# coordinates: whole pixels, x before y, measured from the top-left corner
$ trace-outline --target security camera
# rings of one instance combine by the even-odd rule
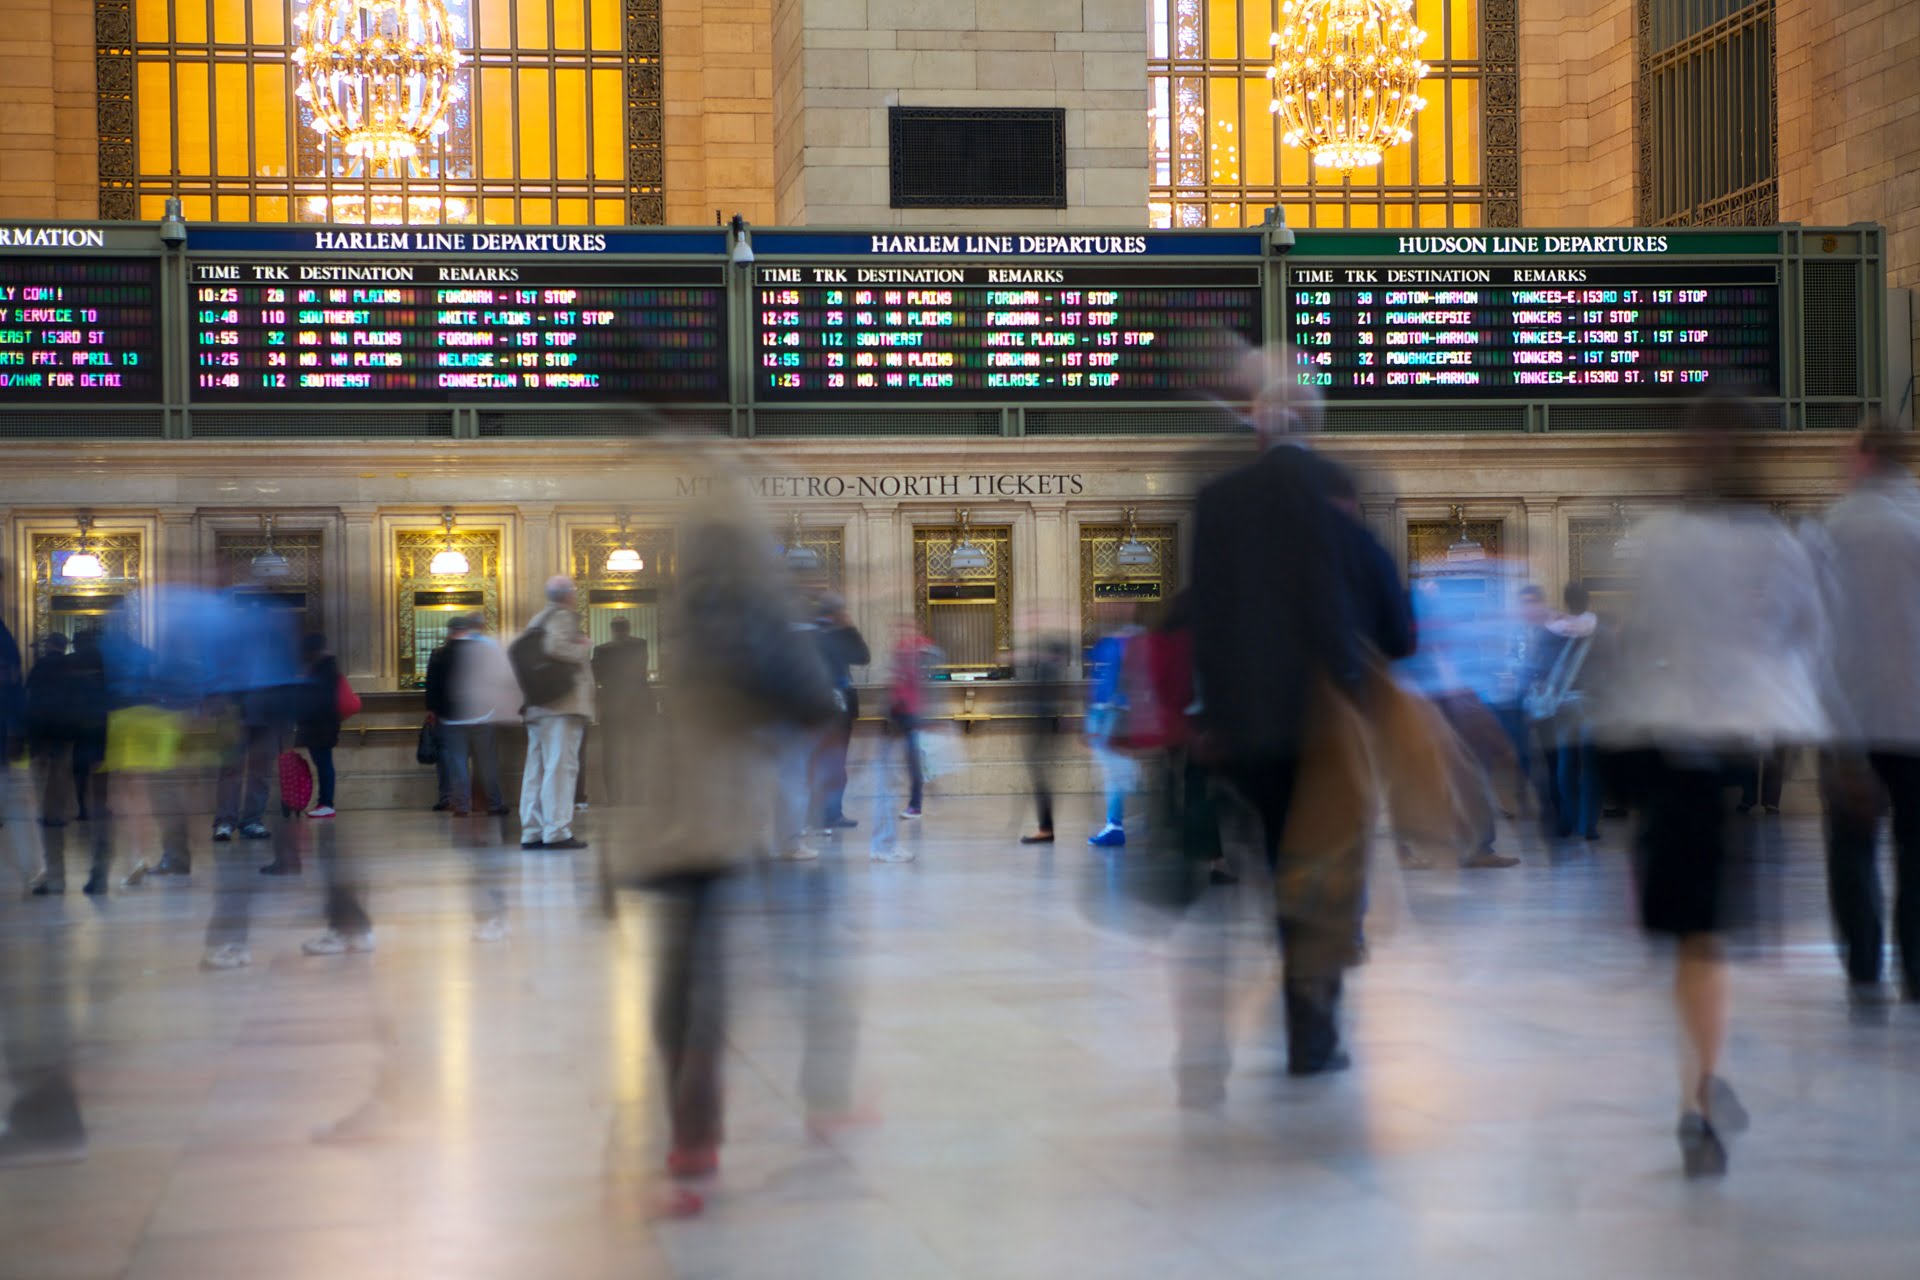
[[[183,206],[179,197],[169,197],[165,202],[163,215],[158,231],[161,241],[169,247],[177,246],[185,243],[188,238],[188,228],[183,215]]]
[[[1295,233],[1286,223],[1283,207],[1275,205],[1265,210],[1262,226],[1266,229],[1268,242],[1272,248],[1283,254],[1291,251],[1296,243]]]
[[[756,259],[751,244],[749,225],[742,215],[734,214],[730,224],[733,241],[730,258],[733,265],[743,269],[752,265]]]

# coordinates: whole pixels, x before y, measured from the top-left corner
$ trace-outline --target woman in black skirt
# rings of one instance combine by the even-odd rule
[[[1640,573],[1620,628],[1616,675],[1599,717],[1602,740],[1617,752],[1636,812],[1640,917],[1646,932],[1673,940],[1676,956],[1674,997],[1682,1033],[1680,1147],[1689,1177],[1719,1176],[1728,1166],[1723,1136],[1744,1126],[1745,1113],[1719,1073],[1729,1014],[1723,937],[1741,923],[1749,862],[1730,822],[1729,762],[1787,745],[1818,745],[1830,736],[1823,689],[1828,670],[1827,624],[1810,556],[1790,529],[1763,510],[1736,504],[1723,497],[1746,441],[1760,424],[1744,402],[1716,397],[1699,402],[1692,417],[1696,453],[1695,501],[1684,509],[1654,517],[1642,525]]]

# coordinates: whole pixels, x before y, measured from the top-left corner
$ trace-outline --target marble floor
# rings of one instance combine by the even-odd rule
[[[1019,805],[998,799],[934,799],[906,837],[919,861],[877,865],[853,835],[819,862],[742,877],[725,906],[733,959],[725,1167],[700,1218],[666,1219],[648,1006],[655,905],[641,892],[603,893],[592,854],[526,855],[428,813],[341,815],[332,839],[366,880],[378,951],[313,958],[299,945],[320,927],[325,882],[314,847],[301,877],[258,877],[259,846],[201,848],[192,880],[0,905],[8,1062],[19,1078],[50,1054],[68,1063],[89,1138],[83,1161],[0,1169],[0,1277],[388,1280],[597,1277],[1183,1279],[1297,1275],[1490,1280],[1841,1276],[1911,1280],[1920,1263],[1920,1012],[1866,1025],[1849,1019],[1827,932],[1813,818],[1756,819],[1780,863],[1777,911],[1738,969],[1731,1073],[1755,1116],[1723,1184],[1687,1184],[1671,1137],[1676,1089],[1662,959],[1632,932],[1618,832],[1597,847],[1529,849],[1517,870],[1394,873],[1375,884],[1368,964],[1352,977],[1348,1021],[1355,1069],[1334,1078],[1290,1080],[1277,1042],[1268,937],[1249,896],[1224,890],[1172,931],[1119,909],[1107,855],[1083,844],[1088,799],[1050,851],[1018,847]],[[1170,1068],[1179,1022],[1169,976],[1208,951],[1233,957],[1234,1070],[1219,1106],[1181,1107]],[[829,980],[865,1123],[810,1136],[797,1090],[810,998]],[[512,938],[487,945],[471,938],[475,868],[491,861],[509,896]],[[217,903],[249,931],[250,967],[203,971],[202,936]]]

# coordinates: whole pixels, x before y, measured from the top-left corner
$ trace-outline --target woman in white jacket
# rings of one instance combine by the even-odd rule
[[[1620,628],[1616,674],[1596,726],[1601,742],[1625,756],[1637,810],[1641,924],[1649,933],[1674,939],[1676,949],[1675,1000],[1683,1035],[1680,1143],[1688,1176],[1718,1176],[1728,1163],[1722,1135],[1744,1126],[1745,1114],[1718,1072],[1729,1016],[1722,934],[1739,921],[1731,893],[1744,871],[1728,820],[1727,762],[1785,745],[1816,745],[1828,740],[1828,624],[1811,558],[1794,532],[1764,511],[1724,500],[1744,440],[1759,424],[1743,402],[1713,397],[1696,407],[1699,500],[1688,508],[1648,520],[1641,528],[1641,570]]]

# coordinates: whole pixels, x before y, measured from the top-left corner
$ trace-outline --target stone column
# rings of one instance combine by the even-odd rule
[[[391,676],[386,622],[393,597],[391,566],[377,535],[377,511],[371,504],[344,509],[340,516],[343,545],[338,560],[340,580],[336,598],[344,603],[334,627],[333,643],[344,674],[358,688],[382,687]]]
[[[1064,507],[1036,510],[1033,514],[1033,563],[1035,570],[1031,584],[1025,586],[1027,606],[1024,619],[1016,615],[1016,644],[1020,652],[1031,652],[1042,632],[1073,631],[1077,620],[1077,600],[1073,530]],[[1015,592],[1021,592],[1024,585],[1016,581]]]
[[[516,549],[502,588],[509,595],[503,602],[502,634],[510,636],[516,634],[534,614],[546,606],[545,583],[550,576],[568,571],[567,548],[562,546],[556,511],[552,504],[536,503],[520,505],[517,538],[509,538],[508,545]],[[507,515],[501,522],[512,532],[513,518]]]
[[[1528,579],[1542,587],[1550,601],[1557,603],[1561,598],[1564,570],[1559,529],[1559,503],[1557,499],[1525,499],[1524,550]]]

